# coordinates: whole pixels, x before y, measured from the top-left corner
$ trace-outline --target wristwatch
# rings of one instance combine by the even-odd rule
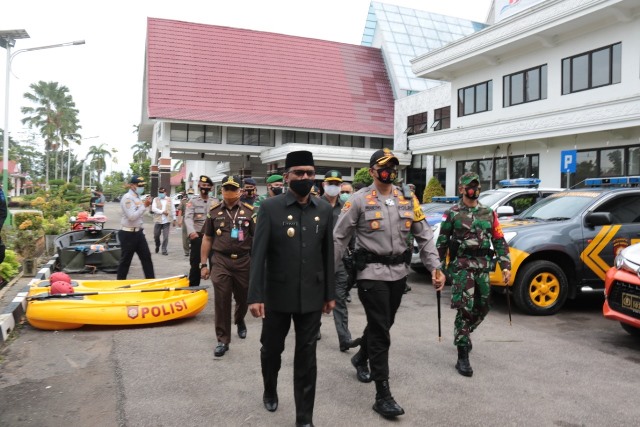
[[[204,267],[208,268],[208,264],[204,263],[203,265],[203,263],[199,263],[199,265],[198,263],[199,269],[206,268]]]

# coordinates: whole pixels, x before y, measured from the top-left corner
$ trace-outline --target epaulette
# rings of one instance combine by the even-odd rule
[[[250,210],[254,211],[254,206],[251,204],[245,202],[241,202],[242,204],[243,205]]]
[[[222,203],[221,201],[217,201],[215,204],[211,205],[210,210],[212,210],[218,208]]]

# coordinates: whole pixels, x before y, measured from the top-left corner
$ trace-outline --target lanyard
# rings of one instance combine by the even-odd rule
[[[235,213],[233,217],[231,217],[231,214],[230,214],[228,209],[226,207],[224,208],[226,213],[230,219],[234,230],[235,228],[236,230],[236,220],[238,213],[240,209],[238,208]]]

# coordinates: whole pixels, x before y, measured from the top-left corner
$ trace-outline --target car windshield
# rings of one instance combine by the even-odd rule
[[[592,202],[594,198],[594,194],[584,194],[573,192],[564,192],[546,198],[532,206],[521,214],[519,218],[528,219],[538,219],[550,221],[557,221],[572,218],[580,212]]]
[[[481,192],[478,201],[485,206],[491,207],[510,194],[504,191],[492,190],[487,191]]]

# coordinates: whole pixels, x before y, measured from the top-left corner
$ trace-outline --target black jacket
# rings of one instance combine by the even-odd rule
[[[325,302],[335,299],[333,248],[333,216],[331,206],[324,200],[311,196],[307,205],[302,208],[291,191],[281,195],[265,199],[262,203],[258,212],[256,228],[253,240],[248,303],[265,303],[265,310],[292,313],[304,313],[321,310]]]

